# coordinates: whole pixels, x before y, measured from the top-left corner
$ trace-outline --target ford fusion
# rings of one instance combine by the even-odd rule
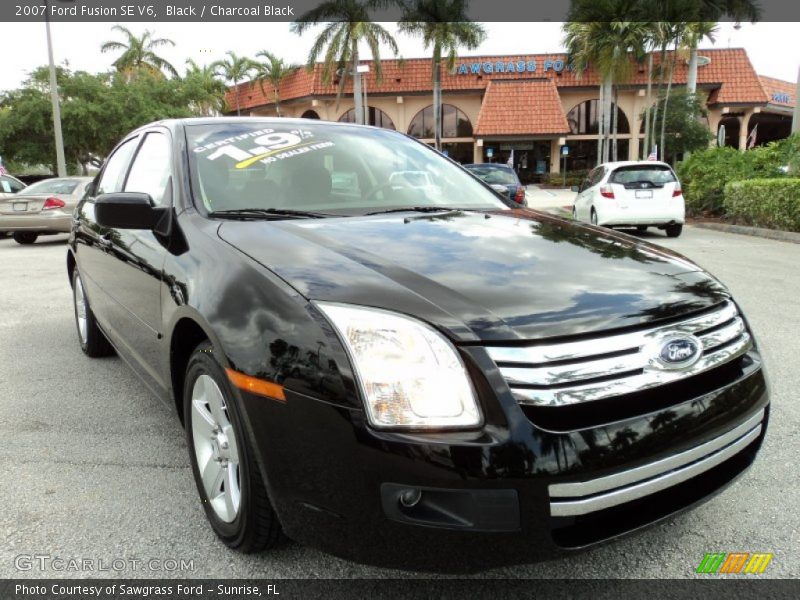
[[[194,477],[208,523],[224,544],[246,553],[268,549],[285,536],[356,561],[401,567],[461,571],[537,560],[617,537],[699,503],[732,482],[753,462],[766,430],[770,403],[762,362],[747,321],[726,288],[692,262],[672,252],[619,233],[506,204],[504,196],[431,148],[399,133],[375,128],[292,119],[223,118],[158,122],[131,133],[114,150],[77,208],[67,256],[80,347],[90,358],[117,352],[183,423]]]

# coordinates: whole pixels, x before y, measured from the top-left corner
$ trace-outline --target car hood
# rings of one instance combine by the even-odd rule
[[[344,218],[224,222],[218,230],[221,238],[277,274],[308,299],[365,305],[406,313],[429,322],[458,341],[538,339],[635,326],[680,316],[718,303],[728,296],[724,287],[689,260],[667,250],[615,232],[576,224],[526,208],[493,213],[457,212],[430,215],[406,213]]]

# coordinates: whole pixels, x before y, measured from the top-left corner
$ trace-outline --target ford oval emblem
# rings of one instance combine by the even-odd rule
[[[702,344],[699,339],[693,335],[677,335],[669,336],[661,340],[657,358],[658,362],[665,368],[674,369],[687,368],[695,363],[700,357],[702,353]]]

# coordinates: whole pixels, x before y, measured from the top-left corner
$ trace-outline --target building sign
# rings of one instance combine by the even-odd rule
[[[773,93],[772,98],[773,102],[788,104],[792,101],[789,93]]]
[[[539,69],[539,61],[532,59],[533,60],[501,61],[462,63],[457,67],[456,72],[459,75],[467,75],[471,74],[475,75],[499,73],[536,73]],[[541,61],[541,71],[546,72],[550,71],[559,72],[566,70],[570,71],[575,69],[571,64],[566,64],[562,59],[550,60]]]

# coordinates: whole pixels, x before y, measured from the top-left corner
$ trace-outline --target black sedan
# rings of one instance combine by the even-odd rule
[[[505,195],[519,206],[527,206],[525,187],[522,184],[516,172],[510,166],[494,163],[481,163],[477,164],[466,164],[462,166],[491,186],[495,190]]]
[[[761,359],[748,325],[726,288],[686,258],[622,234],[506,205],[489,187],[422,143],[384,129],[292,119],[223,118],[158,122],[131,133],[114,150],[76,210],[67,259],[80,347],[90,358],[117,352],[183,423],[197,489],[211,527],[225,544],[246,553],[270,548],[283,532],[293,539],[357,561],[410,568],[470,570],[546,558],[630,532],[704,500],[740,475],[753,462],[766,430],[770,405]]]

